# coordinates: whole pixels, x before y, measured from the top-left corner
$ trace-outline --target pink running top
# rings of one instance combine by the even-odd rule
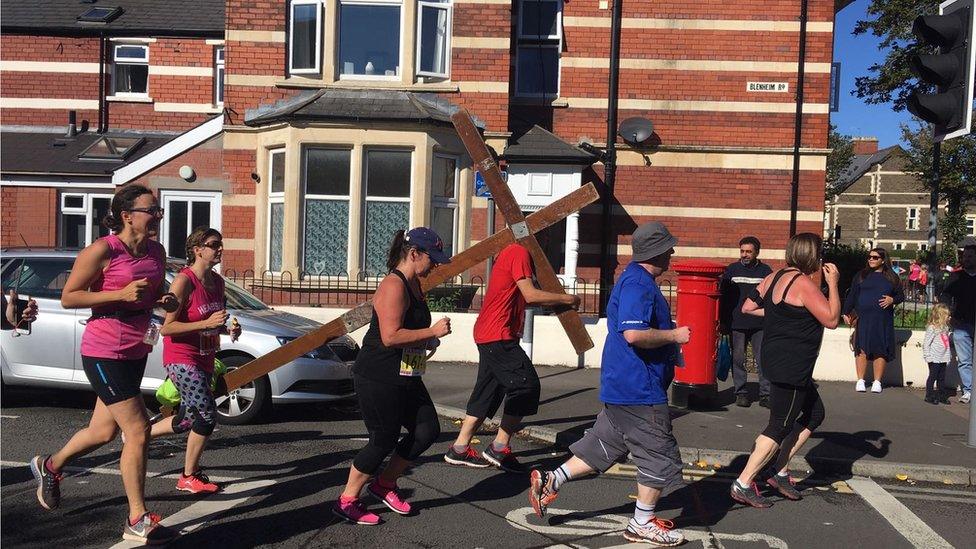
[[[159,296],[165,269],[165,249],[159,242],[148,240],[146,254],[140,257],[132,256],[123,242],[114,233],[102,238],[109,246],[109,264],[91,286],[91,291],[111,291],[123,289],[132,281],[146,278],[150,283],[140,302],[129,303],[117,302],[92,308],[92,317],[87,323],[81,340],[81,355],[92,357],[121,360],[141,359],[151,351],[152,347],[142,342],[149,326],[152,308]]]
[[[214,368],[214,358],[218,348],[221,328],[206,330],[197,330],[172,336],[165,336],[163,346],[163,364],[185,364],[194,365],[211,374]],[[192,290],[186,304],[177,315],[177,321],[186,323],[204,320],[210,317],[214,312],[224,309],[224,280],[219,274],[213,273],[215,288],[209,291],[190,268],[185,268],[179,273],[190,279]]]

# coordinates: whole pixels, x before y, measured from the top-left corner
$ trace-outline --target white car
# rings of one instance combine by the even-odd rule
[[[34,298],[38,305],[38,319],[30,326],[30,333],[14,337],[12,331],[0,332],[0,379],[4,385],[40,386],[91,390],[81,363],[80,342],[90,309],[66,310],[60,305],[61,291],[79,250],[35,249],[5,249],[0,252],[0,277],[4,293],[16,288],[20,296]],[[360,348],[349,336],[343,336],[217,400],[220,422],[227,424],[243,424],[251,421],[274,404],[332,401],[354,397],[351,369]],[[230,371],[322,325],[315,321],[269,308],[254,296],[226,278],[227,312],[237,319],[244,331],[236,343],[222,335],[218,357]],[[162,343],[151,351],[142,383],[143,393],[153,394],[166,377],[162,364]],[[172,258],[167,265],[165,288],[184,263]]]

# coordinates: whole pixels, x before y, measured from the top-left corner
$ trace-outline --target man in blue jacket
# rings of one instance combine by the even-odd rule
[[[764,278],[772,272],[771,268],[759,260],[760,242],[755,236],[746,236],[739,241],[740,260],[727,266],[721,280],[720,317],[721,324],[720,331],[725,335],[731,334],[733,357],[732,371],[737,405],[743,407],[749,407],[751,403],[747,390],[746,351],[747,344],[751,346],[759,376],[759,405],[768,408],[769,390],[769,383],[762,374],[760,355],[763,335],[762,326],[763,318],[742,313],[743,302]]]
[[[634,515],[624,533],[626,540],[668,546],[679,545],[685,539],[670,521],[658,518],[654,511],[663,489],[682,484],[682,466],[678,445],[672,433],[667,394],[679,356],[679,347],[690,340],[690,328],[674,326],[668,302],[661,292],[655,279],[667,270],[677,241],[662,223],[650,222],[639,227],[633,234],[633,257],[613,288],[607,308],[607,336],[602,357],[600,398],[604,405],[593,426],[582,439],[570,446],[573,456],[554,471],[533,470],[530,477],[529,501],[540,518],[556,498],[561,484],[595,471],[603,472],[630,453],[637,468],[638,494]]]

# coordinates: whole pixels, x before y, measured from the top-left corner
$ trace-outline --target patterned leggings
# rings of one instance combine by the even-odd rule
[[[179,393],[181,400],[180,408],[173,418],[173,428],[175,433],[183,433],[191,429],[196,433],[206,437],[213,433],[216,423],[216,404],[210,388],[212,375],[193,365],[173,363],[164,365],[166,372],[175,385]]]

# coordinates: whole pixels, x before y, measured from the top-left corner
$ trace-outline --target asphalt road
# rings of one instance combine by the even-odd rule
[[[631,546],[620,534],[633,510],[635,483],[630,477],[606,475],[567,483],[544,521],[534,517],[526,499],[527,478],[502,472],[453,468],[440,459],[457,426],[444,422],[442,438],[401,482],[401,488],[419,510],[414,516],[402,517],[372,505],[387,522],[374,528],[337,522],[328,510],[343,486],[350,461],[367,436],[353,404],[305,405],[282,408],[263,424],[240,427],[219,427],[203,459],[209,475],[225,479],[226,492],[204,498],[174,491],[176,475],[181,471],[183,444],[175,438],[152,443],[147,488],[149,506],[186,532],[170,547],[394,547],[551,547],[597,548]],[[724,548],[749,547],[976,547],[976,489],[956,486],[912,484],[891,479],[807,479],[802,502],[780,500],[769,510],[746,509],[728,499],[729,478],[720,471],[716,474],[688,476],[688,485],[664,496],[658,506],[659,516],[673,520],[686,533],[688,547]],[[25,464],[33,455],[52,451],[89,418],[93,396],[86,393],[40,390],[14,390],[4,394],[0,427],[2,454],[2,543],[5,549],[24,547],[112,547],[118,545],[126,507],[118,471],[119,440],[78,461],[63,483],[63,507],[45,513],[35,501],[35,485]],[[522,461],[555,465],[566,455],[564,450],[519,439],[515,446]],[[479,437],[483,445],[491,439],[487,433]]]

